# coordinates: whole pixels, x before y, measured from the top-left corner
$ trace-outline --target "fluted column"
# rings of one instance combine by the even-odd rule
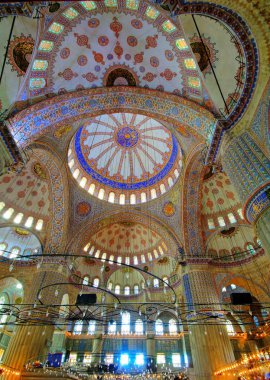
[[[227,135],[222,147],[222,163],[225,170],[236,190],[244,206],[243,210],[245,217],[250,223],[255,225],[257,235],[262,242],[263,247],[270,255],[270,228],[269,224],[270,210],[270,160],[269,158],[247,132],[231,140],[229,135]]]
[[[2,376],[9,379],[18,379],[16,372],[21,372],[28,361],[33,361],[37,359],[44,361],[51,345],[54,328],[47,323],[46,326],[27,326],[18,325],[15,329],[4,356],[3,365],[5,371]],[[61,286],[49,286],[53,284],[66,282],[66,278],[64,274],[58,272],[46,271],[35,272],[29,282],[29,286],[25,288],[24,303],[30,306],[21,306],[21,318],[25,318],[27,325],[27,320],[40,321],[45,317],[44,309],[39,309],[38,292],[41,287],[46,287],[41,293],[41,298],[43,305],[57,304],[61,304],[62,297],[65,292],[65,287]],[[48,306],[48,321],[49,323],[50,315],[50,309]],[[43,314],[39,313],[43,310]],[[33,307],[34,303],[37,306]]]
[[[187,313],[189,320],[189,325],[191,349],[194,368],[195,379],[206,380],[211,380],[215,379],[214,372],[224,366],[234,361],[233,349],[225,327],[218,325],[218,317],[222,316],[218,296],[216,291],[214,279],[211,273],[211,269],[207,264],[199,265],[190,264],[183,276],[184,291],[187,305]]]

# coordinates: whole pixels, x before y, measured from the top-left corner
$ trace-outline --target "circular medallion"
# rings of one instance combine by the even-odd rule
[[[163,211],[164,215],[169,217],[174,215],[175,213],[175,207],[173,203],[169,201],[170,202],[165,203],[163,207]]]
[[[90,211],[91,211],[91,207],[90,204],[84,201],[83,201],[79,203],[78,202],[76,209],[77,214],[80,216],[86,217],[85,216],[89,215]]]
[[[139,135],[137,131],[134,128],[130,127],[127,126],[120,129],[117,133],[117,143],[121,146],[125,148],[130,148],[136,145],[138,141],[139,137]]]

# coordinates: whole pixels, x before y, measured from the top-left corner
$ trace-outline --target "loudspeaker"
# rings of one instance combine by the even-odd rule
[[[77,296],[76,305],[79,306],[94,304],[96,303],[97,298],[96,294],[82,294]]]
[[[231,295],[230,296],[232,305],[244,305],[251,304],[252,302],[252,298],[250,293],[231,293]]]

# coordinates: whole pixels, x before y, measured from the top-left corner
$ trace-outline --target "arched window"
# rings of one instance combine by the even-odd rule
[[[136,255],[135,257],[134,255],[133,260],[134,265],[138,265],[138,259]]]
[[[87,182],[87,181],[86,177],[83,177],[80,181],[79,185],[83,188],[84,188]]]
[[[153,283],[154,287],[157,288],[159,287],[159,282],[158,278],[154,278]]]
[[[259,325],[259,320],[257,316],[253,316],[253,320],[256,327],[259,327],[260,323]]]
[[[115,193],[113,192],[111,192],[109,193],[108,202],[113,203],[114,203],[115,199]]]
[[[234,329],[232,322],[229,320],[227,320],[226,323],[226,328],[228,335],[234,335],[235,332]]]
[[[94,320],[90,320],[88,327],[88,333],[89,335],[93,335],[95,333],[96,327],[96,321]]]
[[[109,289],[111,292],[112,288],[113,285],[111,281],[108,283],[107,289],[108,287],[108,291]]]
[[[0,255],[3,255],[5,252],[7,248],[7,244],[3,242],[1,243],[0,244]]]
[[[88,285],[89,281],[89,279],[86,275],[83,280],[83,285]]]
[[[102,188],[101,188],[98,193],[98,198],[102,200],[103,200],[105,192],[106,191]]]
[[[177,333],[177,324],[175,319],[170,319],[169,322],[169,331],[170,335],[176,335]]]
[[[94,194],[95,190],[95,184],[92,183],[89,188],[88,192],[92,195]]]
[[[143,335],[143,321],[141,319],[137,319],[135,323],[135,333],[138,335]]]
[[[80,173],[79,169],[78,168],[73,172],[73,176],[76,180],[77,179]]]
[[[104,262],[105,262],[107,254],[104,252],[101,257],[101,261]]]
[[[94,287],[98,287],[99,285],[99,278],[95,278],[93,281],[93,285]]]
[[[115,292],[114,290],[115,294],[120,294],[121,288],[119,284],[118,283],[115,287]]]
[[[230,223],[232,223],[232,224],[237,222],[235,216],[234,217],[233,213],[229,213],[228,216]]]
[[[169,277],[165,276],[161,279],[164,281],[164,285],[165,287],[169,285],[167,285],[168,283],[168,278]]]
[[[20,252],[20,248],[18,247],[13,247],[11,251],[10,258],[11,259],[13,259],[17,257]]]
[[[124,290],[124,294],[126,295],[130,295],[130,286],[125,286]]]
[[[158,335],[163,335],[164,333],[164,329],[162,320],[158,319],[157,319],[155,323],[155,328],[157,336]]]
[[[108,325],[108,334],[115,335],[116,333],[116,321],[110,321]]]
[[[74,331],[74,335],[80,335],[82,332],[83,325],[83,321],[76,321],[75,323],[73,333]]]
[[[139,286],[138,285],[134,285],[134,293],[135,295],[139,294]]]
[[[251,255],[252,253],[252,255],[256,253],[256,252],[252,244],[248,244],[247,246],[247,250],[248,250]]]
[[[122,315],[122,316],[121,333],[124,334],[129,334],[130,332],[130,313],[128,312],[124,312]]]

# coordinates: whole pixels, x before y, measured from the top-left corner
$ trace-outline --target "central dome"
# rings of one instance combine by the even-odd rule
[[[140,203],[155,198],[164,193],[173,185],[179,176],[182,164],[181,159],[181,152],[176,138],[158,121],[150,117],[138,114],[126,113],[116,113],[112,114],[105,114],[91,119],[77,130],[70,144],[69,157],[69,165],[74,177],[89,193],[113,203],[126,204]]]

